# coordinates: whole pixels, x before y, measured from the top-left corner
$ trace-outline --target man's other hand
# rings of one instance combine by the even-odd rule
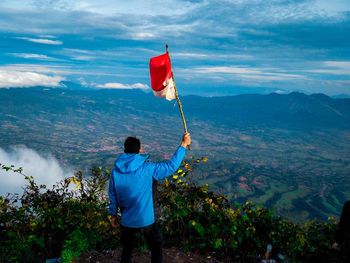
[[[189,133],[185,133],[183,136],[182,140],[181,145],[182,146],[186,148],[187,146],[191,144],[191,137]]]
[[[113,216],[112,215],[111,221],[112,227],[117,228],[119,225],[117,221],[117,217]]]

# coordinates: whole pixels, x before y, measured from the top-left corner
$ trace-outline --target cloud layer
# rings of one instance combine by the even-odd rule
[[[21,39],[36,43],[46,44],[51,45],[60,45],[64,44],[61,42],[63,41],[55,40],[48,39],[36,38],[20,37],[17,38],[20,39]]]
[[[33,72],[28,72],[9,70],[0,70],[0,88],[23,87],[41,86],[52,87],[56,87],[60,86],[60,82],[66,78],[59,76],[50,76]]]
[[[45,156],[31,149],[24,147],[14,147],[11,149],[6,151],[0,147],[0,157],[1,163],[9,166],[13,164],[16,168],[23,167],[23,173],[28,176],[32,176],[37,184],[45,184],[50,187],[65,178],[73,175],[73,172],[68,169],[62,167],[56,159],[50,155]],[[13,193],[24,193],[22,188],[26,182],[23,176],[19,174],[2,170],[0,170],[0,194],[4,194],[8,192]]]
[[[98,88],[116,89],[142,89],[144,90],[149,89],[149,86],[141,83],[136,83],[132,85],[127,85],[119,83],[108,83],[101,85],[97,85]]]
[[[350,93],[349,87],[345,83],[349,83],[350,77],[347,66],[350,62],[350,2],[346,0],[335,0],[331,2],[324,0],[306,0],[294,1],[284,0],[262,1],[223,0],[213,1],[200,0],[150,1],[124,1],[116,3],[110,0],[91,0],[79,1],[57,0],[13,0],[0,2],[0,39],[2,50],[0,57],[0,66],[5,67],[11,65],[21,67],[25,64],[40,64],[43,68],[58,69],[52,75],[76,82],[83,78],[88,86],[119,88],[121,84],[115,85],[111,83],[122,83],[127,88],[133,88],[134,83],[140,83],[145,87],[150,84],[148,68],[149,58],[165,52],[165,43],[168,43],[177,85],[183,94],[195,93],[199,95],[232,91],[238,86],[272,88],[310,92],[324,92],[330,95],[340,93]],[[36,73],[46,75],[45,71]],[[333,65],[328,62],[338,63]]]

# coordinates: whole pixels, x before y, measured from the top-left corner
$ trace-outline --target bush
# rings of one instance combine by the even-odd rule
[[[78,172],[72,177],[66,179],[51,189],[46,189],[45,185],[38,186],[31,177],[24,175],[21,169],[17,169],[0,164],[2,169],[11,170],[24,176],[28,183],[21,198],[17,194],[0,197],[0,262],[39,262],[49,258],[60,257],[61,253],[63,258],[68,258],[71,251],[71,257],[78,257],[80,252],[90,249],[105,249],[114,248],[117,244],[118,230],[111,227],[107,208],[108,204],[108,199],[104,189],[110,175],[109,171],[98,168],[91,169],[91,176],[84,176],[82,172]],[[76,243],[80,233],[84,233],[85,244]]]
[[[273,248],[269,256],[276,259],[279,252],[290,262],[347,262],[330,248],[337,223],[333,218],[326,222],[314,220],[296,224],[285,218],[275,215],[273,210],[258,206],[249,201],[244,204],[231,204],[226,197],[212,192],[209,185],[196,185],[193,181],[193,171],[200,162],[206,162],[207,158],[193,159],[184,162],[179,170],[158,186],[159,201],[163,216],[160,220],[166,246],[175,246],[185,251],[192,251],[211,256],[226,262],[259,262],[265,255],[267,246],[271,244]],[[0,262],[39,262],[49,258],[61,257],[66,263],[78,259],[80,254],[84,251],[113,249],[119,246],[119,229],[112,228],[108,214],[108,199],[104,189],[111,175],[107,169],[95,168],[91,170],[91,175],[87,176],[80,172],[49,189],[44,185],[38,186],[32,178],[24,175],[21,168],[17,169],[0,164],[1,169],[11,170],[24,176],[28,183],[22,196],[14,195],[0,196]]]
[[[270,243],[273,248],[269,256],[276,258],[279,253],[290,262],[346,262],[339,254],[331,249],[333,237],[337,223],[333,218],[328,222],[316,220],[308,221],[304,224],[297,224],[285,218],[275,215],[272,209],[266,209],[249,201],[244,204],[230,204],[226,197],[211,192],[208,185],[196,185],[193,181],[193,169],[201,161],[205,162],[206,158],[192,160],[183,165],[181,169],[161,185],[159,191],[160,202],[164,217],[161,223],[167,245],[180,247],[186,251],[190,250],[210,255],[224,261],[245,262],[257,262],[259,258],[265,258],[266,248]]]

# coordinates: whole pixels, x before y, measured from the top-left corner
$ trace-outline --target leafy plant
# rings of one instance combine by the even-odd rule
[[[0,262],[36,262],[60,256],[62,249],[64,257],[78,257],[77,253],[90,249],[105,249],[117,246],[119,231],[111,227],[107,209],[108,203],[107,195],[104,189],[110,177],[109,171],[101,168],[93,168],[89,177],[80,172],[75,173],[73,177],[66,179],[49,189],[44,185],[37,185],[32,177],[26,176],[23,172],[22,168],[16,169],[12,166],[0,165],[3,170],[16,172],[15,176],[22,175],[27,181],[23,195],[14,194],[0,197]],[[84,233],[87,242],[81,247],[68,249],[69,242],[76,244],[78,233]]]
[[[199,159],[192,158],[182,164],[181,168],[159,185],[159,201],[163,216],[160,221],[166,245],[179,247],[185,251],[195,251],[228,262],[254,262],[265,257],[266,248],[270,244],[272,248],[270,257],[281,255],[290,262],[346,262],[342,256],[330,249],[337,223],[332,217],[326,222],[315,219],[301,224],[276,215],[272,209],[267,209],[248,201],[244,204],[230,203],[226,197],[211,191],[209,185],[197,185],[194,181],[194,170],[199,163],[208,161],[206,157]],[[77,260],[83,251],[113,249],[119,245],[119,229],[112,228],[108,214],[108,200],[105,188],[110,176],[110,171],[101,167],[92,169],[88,176],[80,172],[49,189],[44,185],[37,185],[32,178],[23,174],[22,168],[0,164],[1,169],[22,175],[28,181],[23,195],[14,194],[0,197],[0,262],[36,262],[59,256],[66,262]]]
[[[63,250],[61,254],[61,256],[63,263],[68,263],[74,261],[72,260],[77,260],[82,252],[86,252],[88,249],[88,241],[87,237],[83,234],[80,228],[78,228],[72,232],[68,237],[68,238],[63,246]]]
[[[326,260],[330,262],[343,262],[341,256],[330,248],[333,241],[333,235],[337,224],[332,218],[328,223],[315,219],[304,224],[297,224],[285,218],[275,215],[273,210],[258,206],[249,201],[244,204],[230,203],[226,197],[212,192],[209,185],[196,185],[193,180],[193,170],[198,163],[205,162],[206,158],[192,159],[188,162],[183,163],[182,167],[160,187],[159,192],[160,201],[164,216],[161,222],[167,246],[179,246],[186,251],[190,250],[211,255],[224,261],[245,262],[256,262],[258,258],[264,258],[267,245],[272,244],[273,250],[271,256],[282,255],[291,262],[310,262],[315,259],[319,262]]]

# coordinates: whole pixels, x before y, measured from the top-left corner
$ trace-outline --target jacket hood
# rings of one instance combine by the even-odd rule
[[[125,174],[127,173],[131,173],[135,171],[141,166],[142,166],[145,161],[149,160],[149,155],[143,156],[139,154],[134,154],[122,153],[119,157],[115,162],[115,168],[117,172]]]

